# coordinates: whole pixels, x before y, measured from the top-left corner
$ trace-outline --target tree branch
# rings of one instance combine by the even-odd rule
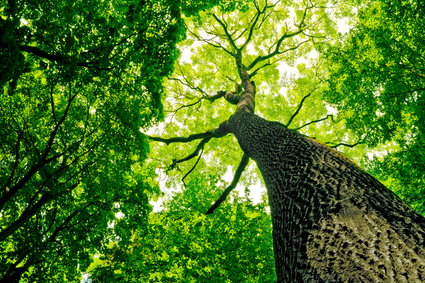
[[[189,29],[187,27],[187,29],[194,37],[200,41],[204,42],[211,46],[215,48],[219,48],[223,50],[227,53],[233,57],[236,57],[236,55],[225,47],[219,42],[216,41],[212,39],[208,39],[204,38],[199,35],[198,35]]]
[[[63,63],[65,62],[68,63],[71,61],[71,58],[67,56],[60,55],[50,54],[42,50],[37,47],[22,45],[23,46],[19,46],[19,50],[47,59],[51,61],[55,61]]]
[[[48,193],[45,193],[34,206],[28,207],[25,210],[18,219],[6,228],[0,232],[0,241],[2,241],[12,234],[18,229],[31,217],[47,202],[53,199],[52,195]]]
[[[189,88],[190,89],[194,90],[201,93],[204,96],[208,96],[208,95],[204,90],[197,86],[196,86],[191,82],[183,75],[183,79],[172,77],[167,79],[171,80],[176,81]]]
[[[272,63],[265,63],[265,64],[257,68],[252,72],[249,74],[250,78],[254,77],[257,73],[258,71],[265,67],[272,65]]]
[[[2,195],[0,199],[0,210],[2,210],[7,201],[11,199],[32,177],[36,173],[47,164],[54,160],[55,160],[64,154],[64,152],[53,156],[49,158],[47,158],[52,148],[57,132],[67,116],[72,102],[77,95],[77,94],[70,96],[69,100],[64,113],[61,118],[55,126],[53,130],[50,134],[49,139],[45,148],[39,160],[36,164],[34,164],[22,178],[11,188]]]
[[[281,51],[280,52],[280,47],[284,39],[289,38],[298,34],[302,33],[302,30],[289,34],[289,35],[285,33],[278,41],[276,45],[275,50],[267,55],[259,56],[247,67],[247,70],[251,70],[253,68],[259,63],[275,56],[281,54],[294,50],[298,48],[303,44],[309,41],[310,40],[306,40],[301,42],[296,45]]]
[[[330,114],[326,116],[326,117],[315,120],[314,120],[303,125],[299,127],[294,129],[295,130],[297,131],[303,128],[312,124],[320,122],[325,120],[329,118],[331,118],[332,122],[337,123],[334,119],[333,115]]]
[[[199,99],[194,102],[191,103],[186,105],[182,105],[177,108],[177,109],[170,111],[176,113],[183,108],[186,108],[191,107],[200,103],[204,100],[207,100],[211,102],[211,103],[218,99],[222,98],[227,93],[223,91],[219,91],[214,95],[208,95],[205,91],[200,88],[196,86],[195,86],[185,78],[184,79],[184,80],[177,78],[170,78],[168,79],[173,80],[179,82],[183,85],[193,90],[200,92],[202,95]]]
[[[10,173],[9,177],[4,186],[4,188],[8,188],[12,182],[15,176],[16,171],[20,162],[20,150],[22,137],[23,133],[19,131],[18,135],[15,148],[15,160],[13,163],[12,169]]]
[[[232,93],[231,91],[226,91],[225,93],[225,97],[226,101],[227,101],[232,104],[235,105],[237,105],[239,103],[241,96],[236,93]]]
[[[240,54],[240,48],[237,47],[229,32],[227,28],[227,25],[222,21],[214,14],[213,15],[214,19],[220,24],[223,29],[228,40],[228,41],[232,47],[235,51],[237,57],[237,54]]]
[[[251,19],[250,24],[251,22],[249,29],[248,36],[246,40],[243,44],[240,49],[243,50],[248,44],[251,40],[253,33],[255,27],[260,17],[266,10],[268,6],[267,7],[267,2],[265,5],[263,9],[264,10],[260,10],[256,2],[255,4],[257,11],[253,19]]]
[[[231,183],[225,190],[222,194],[211,207],[207,210],[206,215],[211,214],[215,211],[215,209],[219,207],[233,189],[236,188],[242,173],[245,169],[248,163],[249,159],[248,155],[244,153],[236,171],[232,181]]]
[[[195,163],[189,171],[183,176],[182,181],[185,187],[186,189],[187,187],[187,186],[185,182],[185,178],[195,169],[199,162],[201,157],[202,157],[203,150],[204,146],[203,145],[200,151],[200,153]]]
[[[219,138],[224,136],[228,133],[225,133],[219,129],[218,128],[216,129],[207,131],[203,133],[199,133],[190,135],[187,137],[179,137],[165,138],[152,136],[144,135],[148,138],[153,141],[162,142],[167,144],[167,145],[171,143],[185,143],[193,141],[199,139],[208,138],[206,137],[215,138]]]
[[[359,141],[353,144],[349,144],[342,142],[334,145],[328,146],[331,148],[336,148],[340,146],[344,146],[352,148],[360,144],[361,144],[365,143],[363,141]]]
[[[169,111],[170,112],[176,113],[180,110],[184,108],[188,108],[196,105],[202,102],[202,100],[207,100],[211,102],[213,102],[218,99],[224,96],[224,93],[217,93],[216,95],[210,96],[205,96],[200,98],[196,101],[192,103],[184,105],[179,106],[177,109]]]
[[[170,170],[174,169],[177,164],[180,163],[187,161],[199,155],[200,151],[203,150],[203,149],[205,145],[212,137],[210,136],[208,137],[206,137],[201,140],[193,152],[187,156],[183,158],[179,159],[173,159],[173,161],[168,170]],[[191,172],[193,169],[190,171]]]
[[[286,124],[287,127],[289,127],[289,126],[292,122],[294,118],[298,115],[302,107],[305,100],[310,96],[311,96],[312,93],[310,91],[310,93],[304,96],[300,102],[296,110],[292,115]]]

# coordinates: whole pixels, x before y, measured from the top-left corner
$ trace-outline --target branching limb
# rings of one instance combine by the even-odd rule
[[[225,96],[225,92],[217,92],[217,94],[212,96],[204,96],[200,98],[196,101],[192,103],[184,105],[183,105],[172,111],[169,112],[173,112],[176,113],[180,110],[184,108],[188,108],[196,105],[201,103],[203,100],[207,100],[211,102],[213,102],[218,99],[224,96]]]
[[[249,159],[248,155],[247,154],[243,154],[243,156],[239,164],[232,181],[231,183],[225,190],[216,202],[210,207],[206,213],[206,215],[211,214],[215,211],[226,198],[233,189],[236,188],[242,173],[245,169],[248,163]]]
[[[332,145],[328,147],[334,148],[341,147],[339,146],[344,146],[352,148],[360,144],[361,144],[365,143],[363,141],[359,141],[353,144],[348,144],[343,142],[333,145]]]
[[[191,83],[186,80],[182,80],[178,78],[168,78],[171,80],[177,81],[181,83],[182,85],[186,86],[191,89],[199,92],[203,95],[195,101],[191,103],[179,106],[177,109],[169,111],[172,112],[177,113],[179,110],[197,105],[197,104],[201,104],[203,100],[207,100],[212,103],[212,102],[225,96],[226,92],[222,91],[218,91],[215,95],[210,95],[200,88],[191,84]]]
[[[15,161],[13,164],[11,172],[7,181],[4,186],[4,188],[8,188],[12,182],[15,176],[15,174],[21,161],[20,152],[21,146],[21,142],[23,133],[19,132],[18,131],[18,135],[15,148]]]
[[[311,92],[309,93],[303,97],[298,106],[296,110],[292,115],[286,124],[287,127],[289,127],[289,126],[297,115],[298,115],[303,105],[303,104],[308,97],[311,96],[312,93]]]
[[[249,74],[250,78],[254,77],[258,72],[260,70],[263,68],[264,68],[273,64],[274,63],[270,63],[268,62],[257,68],[252,72]]]
[[[213,138],[217,138],[225,136],[227,133],[221,126],[220,128],[213,130],[208,131],[203,133],[193,134],[187,137],[180,137],[166,138],[147,136],[151,140],[166,143],[167,145],[171,143],[185,142],[190,142],[198,139],[202,139],[198,144],[193,152],[187,156],[183,158],[179,159],[173,159],[172,164],[168,168],[168,170],[172,170],[176,167],[178,163],[184,162],[194,158],[194,157],[198,156],[197,160],[193,166],[184,176],[182,180],[186,188],[185,178],[196,168],[202,155],[205,144],[209,142]]]
[[[38,57],[44,58],[50,61],[59,62],[63,64],[71,64],[76,57],[67,56],[54,54],[50,54],[42,50],[37,47],[36,47],[24,45],[18,47],[22,51],[29,53]],[[112,67],[108,68],[103,68],[96,66],[100,63],[96,62],[90,62],[83,61],[79,62],[76,62],[76,66],[78,66],[90,68],[94,68],[100,70],[109,70],[113,69]]]
[[[199,154],[203,149],[205,145],[211,138],[211,136],[210,136],[203,138],[199,143],[193,152],[187,156],[183,158],[179,159],[173,159],[172,164],[170,165],[168,170],[171,170],[175,168],[178,163],[181,163],[189,160],[199,155]],[[199,160],[196,162],[197,163]],[[190,171],[191,172],[193,169]]]
[[[176,81],[192,90],[196,91],[200,93],[204,96],[208,96],[208,95],[204,90],[197,86],[196,86],[185,77],[183,75],[183,79],[172,77],[167,79],[171,80]]]
[[[227,26],[224,21],[220,20],[214,13],[213,15],[214,19],[218,22],[223,29],[223,32],[224,30],[226,36],[229,43],[232,47],[236,54],[240,54],[240,48],[237,47],[236,44],[233,39],[231,35],[228,30]]]
[[[187,28],[188,31],[199,41],[205,42],[207,44],[215,48],[218,48],[223,50],[227,53],[233,57],[236,57],[236,55],[225,47],[219,42],[213,39],[209,39],[202,37],[194,32]]]
[[[195,169],[198,164],[201,157],[202,157],[203,149],[203,145],[200,152],[200,153],[195,163],[189,171],[183,176],[182,181],[186,189],[187,187],[187,186],[185,182],[185,178]]]
[[[326,117],[311,121],[299,127],[294,129],[295,130],[297,131],[303,128],[312,124],[320,122],[329,119],[327,118],[331,118],[332,122],[337,123],[334,119],[333,115],[330,114],[326,116]]]
[[[285,53],[294,50],[298,48],[303,44],[309,41],[309,39],[304,41],[302,41],[296,45],[288,48],[284,50],[280,50],[280,48],[284,39],[292,37],[302,33],[302,29],[298,31],[290,34],[285,33],[277,42],[273,51],[266,55],[260,56],[257,57],[247,68],[247,70],[251,70],[253,68],[259,63],[263,61],[267,60],[277,55]]]
[[[50,135],[45,148],[42,153],[38,161],[32,166],[30,168],[24,176],[13,186],[0,197],[0,210],[2,210],[5,204],[41,169],[47,164],[57,159],[64,154],[64,152],[54,155],[48,158],[48,156],[51,152],[52,147],[59,129],[64,122],[67,116],[72,103],[75,98],[77,94],[72,95],[71,90],[69,96],[68,103],[60,120],[57,122]]]
[[[263,9],[259,9],[261,8],[257,5],[259,4],[255,2],[254,1],[255,7],[257,11],[253,18],[250,22],[251,23],[249,29],[247,38],[240,48],[242,50],[248,45],[252,38],[254,29],[257,25],[257,23],[260,18],[260,16],[264,14],[268,8],[273,7],[273,5],[271,6],[267,5],[267,2],[264,6]],[[263,23],[266,17],[264,17],[260,23],[260,25]],[[246,31],[245,29],[244,33]]]
[[[225,136],[227,133],[224,132],[219,129],[213,129],[215,130],[211,130],[201,133],[194,134],[187,136],[189,137],[178,137],[166,138],[150,136],[146,135],[150,140],[160,142],[166,143],[167,145],[171,143],[185,143],[193,141],[198,139],[211,138],[217,138]]]

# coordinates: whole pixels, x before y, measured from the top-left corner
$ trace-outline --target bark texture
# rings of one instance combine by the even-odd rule
[[[261,171],[267,187],[273,222],[274,251],[278,278],[278,282],[425,282],[425,251],[424,247],[425,229],[425,220],[405,205],[399,198],[375,179],[355,166],[336,152],[287,128],[278,122],[270,122],[247,111],[237,111],[223,126],[225,130],[234,134],[245,153],[256,162]]]

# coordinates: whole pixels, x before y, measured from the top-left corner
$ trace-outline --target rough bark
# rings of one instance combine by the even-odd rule
[[[364,172],[333,150],[288,129],[282,124],[265,120],[248,111],[237,111],[221,128],[234,134],[244,152],[255,161],[261,171],[266,184],[272,216],[274,248],[278,282],[425,282],[425,252],[424,248],[425,228],[425,219],[409,208],[394,194],[371,176]]]

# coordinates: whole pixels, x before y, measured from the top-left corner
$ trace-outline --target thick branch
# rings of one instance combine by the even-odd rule
[[[206,215],[211,214],[215,211],[215,209],[219,207],[233,189],[236,188],[242,173],[248,164],[249,158],[247,154],[243,154],[243,156],[239,164],[232,181],[231,183],[225,190],[216,202],[210,207],[206,213]]]
[[[190,135],[187,137],[178,137],[166,138],[150,136],[146,135],[150,140],[160,142],[166,143],[167,145],[171,143],[185,143],[193,141],[199,139],[207,138],[208,137],[213,138],[217,138],[225,136],[227,133],[224,132],[219,129],[214,129],[216,130],[210,130],[203,133],[199,133]]]
[[[241,96],[236,93],[232,93],[231,91],[226,91],[225,93],[225,97],[226,101],[227,101],[232,104],[237,105],[239,103]]]
[[[19,46],[20,50],[37,56],[43,58],[48,59],[48,60],[62,63],[66,64],[70,64],[74,59],[74,57],[61,55],[54,54],[50,54],[42,50],[37,47],[22,45],[24,46]],[[76,66],[87,67],[92,67],[101,70],[109,70],[113,68],[102,68],[95,66],[98,62],[88,62],[82,61],[76,63]]]
[[[71,58],[66,56],[60,55],[50,54],[42,50],[37,47],[22,45],[24,46],[19,46],[19,49],[22,51],[47,59],[51,61],[64,62],[69,63],[71,60]]]
[[[340,146],[344,146],[352,148],[360,144],[362,144],[365,142],[359,141],[353,144],[349,144],[342,142],[334,145],[328,146],[331,148],[336,148]]]
[[[17,220],[10,225],[2,231],[0,233],[0,241],[5,240],[8,236],[12,235],[15,231],[21,227],[33,216],[38,212],[43,205],[52,200],[58,197],[62,194],[72,191],[73,189],[77,187],[78,183],[72,185],[67,189],[62,192],[63,193],[52,194],[48,192],[43,195],[33,206],[28,206]]]
[[[31,217],[47,202],[52,199],[52,195],[48,193],[45,193],[34,206],[30,207],[27,208],[17,220],[2,231],[0,233],[0,241],[2,241],[12,234],[18,229]]]

